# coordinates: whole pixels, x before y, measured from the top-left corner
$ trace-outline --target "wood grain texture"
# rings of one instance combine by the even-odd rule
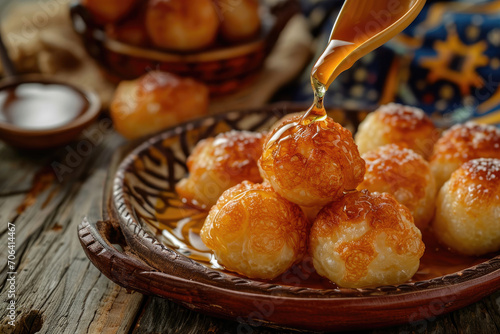
[[[14,220],[16,225],[17,259],[17,308],[18,312],[15,329],[6,325],[6,309],[2,308],[2,333],[21,331],[21,333],[84,333],[101,332],[103,327],[114,333],[125,332],[131,327],[144,297],[138,293],[128,293],[111,282],[90,264],[80,246],[75,234],[76,227],[83,216],[91,212],[96,199],[96,189],[102,189],[112,151],[122,141],[117,135],[108,137],[106,143],[93,148],[92,152],[73,168],[71,175],[66,181],[59,183],[56,177],[35,178],[35,184],[31,185],[31,189],[37,188],[37,182],[49,182],[34,197],[31,190],[21,194],[3,197],[1,205],[3,218]],[[53,161],[64,161],[68,150],[64,148],[51,157],[44,156],[27,161],[23,152],[10,152],[10,167],[2,164],[2,168],[8,168],[10,177],[5,177],[1,188],[6,192],[19,186],[11,180],[17,180],[30,173],[29,182],[33,182],[34,175]],[[2,257],[2,294],[5,289],[5,263],[6,257]],[[0,243],[1,254],[6,254],[5,243]],[[19,206],[29,199],[23,211],[18,211]],[[51,175],[51,168],[44,170],[44,175]],[[0,152],[11,151],[3,147]]]

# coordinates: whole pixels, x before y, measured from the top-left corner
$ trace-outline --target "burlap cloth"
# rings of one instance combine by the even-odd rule
[[[73,31],[68,8],[69,0],[49,0],[23,3],[12,3],[2,14],[1,27],[6,45],[18,71],[24,73],[41,73],[62,81],[70,83],[83,88],[93,90],[100,96],[104,109],[108,107],[113,95],[115,85],[106,80],[102,75],[98,65],[87,54],[78,35]],[[312,39],[308,31],[307,22],[302,16],[298,15],[291,20],[281,35],[272,53],[267,60],[262,71],[259,75],[254,84],[232,95],[213,100],[209,110],[213,113],[235,109],[259,107],[267,103],[274,93],[281,87],[299,74],[311,57],[311,49]]]

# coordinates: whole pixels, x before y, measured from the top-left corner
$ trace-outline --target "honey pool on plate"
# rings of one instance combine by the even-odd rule
[[[218,270],[232,275],[244,277],[233,272],[228,271],[218,263],[213,254],[201,241],[200,232],[208,212],[204,212],[185,205],[178,198],[170,201],[171,206],[165,207],[161,201],[158,202],[156,217],[157,222],[148,222],[149,226],[159,240],[171,249],[212,269]],[[460,255],[452,252],[445,247],[440,245],[430,230],[422,231],[426,251],[421,259],[419,269],[409,282],[423,281],[457,272],[489,260],[493,255],[489,256],[475,257]],[[316,273],[309,258],[305,258],[303,261],[275,279],[267,282],[288,286],[300,286],[306,288],[329,289],[338,287],[333,283]]]

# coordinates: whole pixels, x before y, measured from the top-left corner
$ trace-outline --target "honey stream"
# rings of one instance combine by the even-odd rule
[[[315,121],[324,119],[326,115],[323,100],[326,92],[331,84],[340,73],[350,68],[354,62],[388,40],[398,32],[402,31],[406,25],[396,25],[399,21],[415,8],[415,2],[367,1],[346,1],[335,23],[326,48],[313,67],[311,74],[311,82],[314,93],[314,101],[312,106],[307,110],[302,119],[302,124],[306,125]],[[394,26],[398,26],[394,29],[387,29]]]

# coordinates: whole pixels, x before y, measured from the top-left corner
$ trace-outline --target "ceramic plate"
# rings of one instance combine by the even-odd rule
[[[415,322],[430,315],[444,314],[472,303],[497,290],[500,283],[500,257],[496,254],[479,258],[457,256],[440,247],[429,232],[423,231],[426,253],[422,259],[420,269],[411,281],[404,284],[366,289],[342,289],[316,274],[310,262],[306,260],[273,281],[265,281],[249,279],[227,271],[219,265],[200,240],[199,235],[206,213],[187,206],[176,195],[174,185],[187,174],[186,160],[196,143],[200,140],[232,129],[256,131],[264,131],[285,114],[300,111],[304,108],[283,105],[230,113],[197,120],[169,130],[148,140],[134,150],[123,160],[114,178],[110,204],[112,215],[121,229],[127,245],[138,258],[133,260],[143,263],[124,278],[114,274],[114,280],[125,286],[171,299],[196,310],[250,324],[263,323],[274,326],[327,331],[370,328]],[[353,131],[365,113],[334,110],[329,115]]]

